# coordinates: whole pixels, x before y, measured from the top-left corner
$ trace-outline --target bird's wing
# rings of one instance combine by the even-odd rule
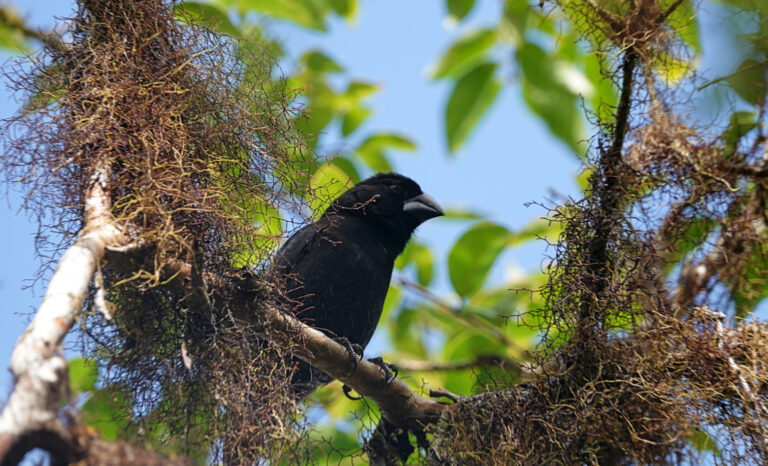
[[[277,253],[275,259],[275,265],[287,271],[293,269],[302,259],[310,248],[318,233],[315,224],[308,224],[290,237]]]

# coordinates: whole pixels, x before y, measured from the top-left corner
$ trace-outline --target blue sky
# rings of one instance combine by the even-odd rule
[[[524,207],[527,201],[545,201],[553,191],[565,195],[577,195],[574,178],[579,168],[579,162],[564,146],[552,138],[544,125],[527,111],[515,86],[505,88],[489,114],[459,153],[449,157],[444,140],[442,112],[450,90],[447,84],[429,82],[426,76],[427,67],[439,58],[441,53],[464,29],[447,27],[444,2],[430,1],[362,1],[356,22],[332,21],[328,34],[313,33],[277,23],[269,26],[286,43],[289,54],[295,58],[303,50],[314,48],[325,50],[346,68],[351,78],[373,81],[382,85],[382,90],[371,100],[375,113],[362,129],[362,133],[384,130],[398,131],[410,136],[418,145],[418,152],[394,154],[392,161],[398,171],[417,180],[424,190],[448,207],[468,207],[486,214],[493,220],[515,230],[545,213],[540,207]],[[44,282],[31,289],[23,289],[40,264],[35,255],[34,244],[35,226],[19,208],[21,199],[11,192],[9,198],[0,204],[0,241],[6,245],[6,255],[0,266],[0,296],[5,304],[3,322],[0,332],[0,364],[7,364],[14,344],[41,298]],[[468,225],[456,222],[432,221],[416,232],[420,240],[436,247],[438,263],[438,289],[448,290],[445,265],[448,248]],[[51,26],[55,16],[65,17],[71,14],[72,3],[59,1],[28,1],[15,5],[33,25]],[[544,244],[506,252],[497,265],[493,276],[500,280],[505,269],[516,263],[527,269],[537,269],[541,263]],[[498,19],[499,1],[480,2],[467,23],[475,28]],[[0,117],[10,116],[18,104],[4,87],[0,92]],[[0,370],[0,393],[6,393],[10,386],[10,373]],[[291,68],[290,58],[284,69]],[[327,147],[330,153],[339,148]]]

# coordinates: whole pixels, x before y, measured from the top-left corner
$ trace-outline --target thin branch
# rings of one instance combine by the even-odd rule
[[[393,281],[417,293],[431,302],[436,305],[436,310],[443,315],[452,319],[464,322],[473,328],[481,330],[489,334],[505,346],[517,346],[514,342],[508,338],[498,326],[494,325],[479,317],[470,313],[462,312],[462,308],[457,308],[451,305],[427,288],[419,284],[399,276],[395,276]],[[527,350],[517,347],[528,356]]]
[[[528,364],[515,361],[504,356],[489,354],[483,354],[469,360],[457,361],[435,362],[424,360],[408,359],[398,360],[397,365],[398,369],[405,371],[432,372],[453,371],[477,368],[484,368],[493,366],[513,368],[522,374],[533,375],[534,369]]]
[[[317,368],[352,388],[358,393],[371,399],[378,405],[385,419],[397,427],[421,432],[425,426],[435,423],[445,409],[449,406],[421,396],[415,393],[401,380],[397,378],[388,383],[387,379],[388,375],[384,373],[380,366],[367,360],[359,360],[355,368],[347,349],[318,330],[309,326],[298,320],[273,308],[261,310],[272,325],[272,332],[264,333],[264,337],[275,338],[275,334],[300,335],[305,346],[296,350],[295,356]]]
[[[62,41],[58,35],[50,31],[43,31],[33,28],[26,24],[24,20],[17,15],[7,6],[2,6],[0,9],[0,24],[4,24],[10,28],[19,31],[27,38],[37,40],[53,50],[62,51],[67,49],[67,45]]]

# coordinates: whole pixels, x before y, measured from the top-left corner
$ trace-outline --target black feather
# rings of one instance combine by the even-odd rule
[[[357,184],[337,198],[317,221],[302,228],[287,241],[277,254],[275,262],[278,271],[284,278],[286,295],[294,305],[295,315],[306,323],[335,338],[345,337],[350,343],[365,347],[371,339],[379,320],[389,285],[395,259],[402,252],[416,227],[426,220],[444,214],[436,202],[422,192],[418,184],[406,177],[398,174],[389,173],[376,175]],[[301,362],[292,382],[300,396],[305,396],[318,385],[329,381],[331,377]]]

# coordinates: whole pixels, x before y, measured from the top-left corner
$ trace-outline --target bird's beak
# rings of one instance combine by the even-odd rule
[[[435,199],[424,193],[407,200],[404,204],[403,211],[415,218],[421,223],[432,218],[444,215],[444,212]]]

